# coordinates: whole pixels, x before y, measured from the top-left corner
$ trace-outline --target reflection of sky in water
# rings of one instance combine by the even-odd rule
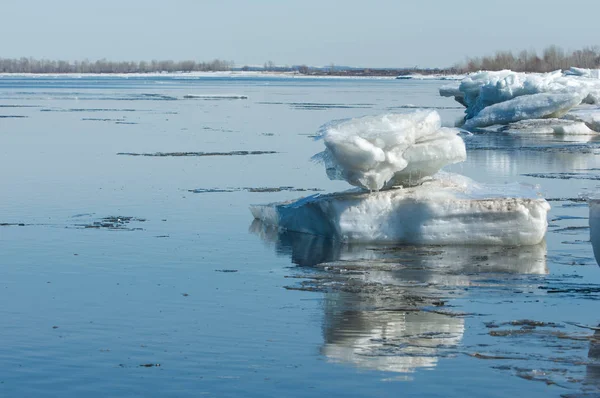
[[[380,113],[411,104],[449,108],[455,103],[436,94],[442,82],[243,79],[162,79],[33,79],[22,82],[1,78],[0,115],[28,116],[0,120],[0,180],[3,186],[0,223],[22,223],[26,226],[0,226],[2,316],[7,320],[2,336],[0,396],[107,395],[117,387],[143,395],[196,396],[210,391],[217,396],[280,396],[283,391],[298,391],[298,395],[398,396],[398,385],[377,382],[411,370],[415,382],[401,386],[406,395],[466,395],[461,385],[481,397],[493,390],[515,395],[545,396],[565,390],[515,378],[495,367],[499,361],[474,359],[455,350],[479,351],[479,344],[489,344],[490,350],[534,351],[549,358],[561,353],[535,339],[491,338],[483,322],[528,318],[559,322],[564,318],[590,325],[598,322],[596,295],[578,292],[548,294],[542,288],[596,286],[599,279],[588,240],[586,203],[554,202],[545,246],[499,252],[497,248],[386,248],[328,244],[312,237],[299,238],[259,233],[274,246],[279,258],[246,230],[251,220],[247,205],[293,199],[305,194],[293,191],[253,193],[245,191],[195,194],[187,190],[251,187],[321,188],[328,192],[346,190],[348,184],[328,180],[321,165],[312,164],[309,159],[323,147],[309,137],[327,121]],[[577,197],[578,193],[598,191],[597,181],[526,177],[521,175],[599,167],[594,143],[568,144],[537,138],[540,146],[563,146],[569,150],[522,150],[534,140],[511,136],[472,137],[467,161],[452,168],[483,183],[525,182],[554,197]],[[291,292],[281,287],[299,280],[284,278],[295,272],[305,275],[337,275],[352,286],[376,286],[372,295],[332,290],[323,293]],[[226,152],[239,150],[278,151],[273,155],[167,158],[115,156],[119,152]],[[109,216],[131,216],[147,220],[128,224],[133,230],[108,231],[77,227],[86,217],[92,224]],[[244,100],[171,100],[189,94],[248,95]],[[434,312],[433,300],[449,302],[446,309],[481,313],[485,316],[457,317]],[[427,301],[426,312],[384,311],[380,307],[404,307],[417,296]],[[445,123],[452,123],[463,112],[459,109],[439,109]],[[533,358],[526,366],[550,370],[558,364]],[[564,353],[579,360],[588,356],[589,342],[584,349]],[[290,256],[295,264],[313,266],[325,262],[331,269],[290,267]],[[587,381],[598,384],[598,372],[590,365]],[[586,367],[579,361],[577,377],[583,381]],[[139,368],[140,363],[162,363],[160,368]],[[329,362],[350,362],[356,366],[337,366]],[[391,369],[392,375],[379,374],[375,369]],[[239,272],[225,273],[214,270],[231,269]]]

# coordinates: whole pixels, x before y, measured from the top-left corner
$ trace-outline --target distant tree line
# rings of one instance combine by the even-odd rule
[[[37,59],[24,57],[17,59],[0,58],[0,73],[138,73],[161,72],[181,72],[204,71],[228,71],[232,69],[234,64],[232,61],[226,61],[217,59],[207,62],[199,62],[191,60],[181,61],[163,60],[141,61],[110,61],[103,59],[92,61],[87,60],[70,62],[71,61],[57,60]]]
[[[544,49],[540,55],[536,51],[532,51],[523,50],[516,55],[509,51],[498,51],[493,55],[489,56],[469,58],[463,63],[458,64],[453,68],[462,73],[479,71],[480,70],[496,70],[509,69],[521,72],[548,72],[560,69],[567,69],[571,67],[575,67],[595,69],[600,67],[600,46],[585,47],[585,48],[571,52],[567,52],[554,44]]]

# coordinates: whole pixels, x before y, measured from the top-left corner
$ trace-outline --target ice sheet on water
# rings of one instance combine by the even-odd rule
[[[333,122],[322,126],[318,134],[325,144],[326,150],[318,154],[313,158],[324,162],[330,179],[342,179],[355,186],[371,190],[378,190],[398,185],[410,185],[423,177],[432,175],[446,165],[466,160],[466,151],[464,143],[456,129],[442,128],[439,114],[434,111],[422,111],[400,114],[392,113]]]
[[[547,228],[547,213],[550,207],[544,199],[538,198],[534,190],[519,185],[503,186],[486,186],[478,184],[467,178],[453,174],[444,173],[415,187],[387,190],[374,193],[351,191],[326,195],[314,195],[294,201],[251,206],[253,216],[267,224],[288,230],[322,236],[348,242],[387,242],[417,244],[456,244],[531,245],[541,243]]]

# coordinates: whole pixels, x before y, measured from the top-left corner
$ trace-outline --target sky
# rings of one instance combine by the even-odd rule
[[[567,50],[574,50],[600,43],[598,19],[600,12],[600,0],[579,0],[575,2],[560,0],[478,0],[419,0],[415,1],[387,0],[168,0],[97,0],[2,0],[0,31],[0,58],[28,57],[69,60],[94,60],[104,58],[115,61],[160,59],[209,61],[216,58],[235,62],[236,66],[261,65],[270,60],[278,65],[339,65],[369,67],[448,67],[469,57],[493,54],[497,50],[540,50],[555,43]]]

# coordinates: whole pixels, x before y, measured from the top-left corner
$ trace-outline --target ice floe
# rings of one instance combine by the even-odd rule
[[[351,191],[324,195],[314,195],[294,201],[251,206],[253,216],[267,224],[288,230],[322,236],[348,242],[389,242],[415,244],[532,245],[541,243],[547,228],[547,213],[550,207],[545,200],[537,197],[533,191],[525,194],[520,186],[512,191],[505,186],[496,187],[480,185],[465,177],[443,173],[417,186],[400,189],[394,189],[371,193]]]
[[[324,140],[326,150],[314,157],[324,162],[330,179],[344,179],[352,185],[370,190],[377,190],[399,185],[410,185],[422,178],[433,174],[446,165],[466,160],[466,151],[464,143],[456,129],[442,128],[439,114],[434,111],[418,111],[406,114],[385,114],[329,123],[321,127],[318,136]]]
[[[547,73],[521,73],[508,70],[496,71],[482,71],[468,75],[459,84],[447,85],[440,88],[440,95],[454,98],[466,107],[464,121],[464,128],[469,129],[479,128],[496,124],[507,124],[529,119],[550,118],[562,117],[580,104],[600,104],[600,70],[573,68],[566,72],[558,71]],[[574,134],[580,134],[576,129]],[[570,134],[567,130],[564,134]],[[587,123],[590,128],[595,129]]]
[[[583,96],[578,92],[570,93],[541,93],[518,97],[502,102],[491,105],[484,108],[473,117],[465,121],[464,128],[468,130],[479,127],[483,127],[498,124],[506,124],[523,120],[545,118],[554,118],[563,116],[572,108],[581,103]]]

